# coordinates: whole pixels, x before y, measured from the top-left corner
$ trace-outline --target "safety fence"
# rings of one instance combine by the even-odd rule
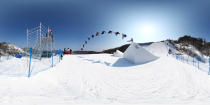
[[[28,65],[28,77],[31,77],[29,76],[34,75],[38,73],[49,69],[57,65],[61,60],[61,56],[62,52],[58,52],[54,50],[52,50],[54,51],[47,53],[51,56],[43,57],[40,59],[38,59],[32,58],[33,54],[31,50],[33,49],[30,49],[30,54],[28,60],[29,58]]]
[[[206,57],[206,59],[198,57],[197,58],[189,56],[190,55],[183,55],[179,54],[181,55],[175,54],[171,54],[172,56],[173,57],[178,60],[184,63],[186,63],[195,67],[199,70],[209,73],[207,74],[210,75],[210,65],[209,67],[210,63],[210,59],[209,58],[207,59]]]

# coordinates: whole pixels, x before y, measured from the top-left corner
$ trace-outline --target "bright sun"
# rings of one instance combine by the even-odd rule
[[[142,33],[147,34],[151,34],[155,31],[154,30],[152,26],[144,26],[142,29]]]

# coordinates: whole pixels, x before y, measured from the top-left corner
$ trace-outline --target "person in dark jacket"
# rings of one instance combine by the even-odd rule
[[[168,54],[172,54],[172,50],[170,48],[168,51]]]
[[[60,48],[59,53],[61,61],[63,58],[63,52]]]
[[[72,54],[72,49],[70,49],[70,54]]]
[[[66,54],[66,48],[64,48],[63,54]]]
[[[61,61],[63,58],[63,54],[61,54]]]

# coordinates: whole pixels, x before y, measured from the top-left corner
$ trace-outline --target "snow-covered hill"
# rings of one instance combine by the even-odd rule
[[[0,43],[0,55],[12,54],[23,53],[24,53],[23,49],[16,46],[16,45],[4,42]]]
[[[89,104],[93,105],[106,104],[118,105],[116,104],[129,105],[133,104],[136,105],[210,105],[210,77],[206,72],[202,71],[191,65],[182,62],[169,55],[167,57],[167,46],[162,42],[148,46],[146,49],[153,54],[159,56],[158,59],[148,63],[137,65],[133,64],[121,57],[116,57],[111,54],[74,55],[65,55],[62,61],[58,64],[55,67],[32,76],[31,78],[16,76],[11,77],[0,72],[0,104],[14,104],[23,105],[34,104],[57,105],[81,104],[85,105]],[[10,69],[17,72],[22,68],[17,68]],[[12,63],[6,63],[12,67],[17,63]],[[0,66],[0,70],[5,69],[4,67]],[[17,58],[10,62],[16,62]],[[208,70],[208,67],[204,68]]]

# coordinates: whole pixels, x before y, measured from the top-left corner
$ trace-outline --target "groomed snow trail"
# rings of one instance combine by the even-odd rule
[[[70,69],[67,69],[72,71],[71,74],[65,73],[69,75],[76,74],[76,76],[70,76],[74,81],[78,81],[82,84],[73,85],[78,89],[79,94],[78,99],[84,99],[96,101],[112,102],[133,103],[133,104],[140,103],[180,103],[184,102],[188,103],[196,101],[206,101],[210,100],[210,77],[205,73],[198,70],[194,67],[183,63],[176,60],[170,57],[163,57],[153,62],[146,64],[136,66],[120,67],[112,67],[113,63],[118,59],[113,60],[111,56],[106,54],[104,55],[95,55],[73,56],[66,56],[63,65],[69,65]],[[72,61],[78,61],[71,64],[67,63]],[[122,61],[120,62],[124,63],[127,61]],[[61,65],[60,69],[64,69]],[[75,60],[79,58],[81,60]],[[75,68],[71,70],[70,68]]]
[[[35,75],[30,78],[22,77],[9,77],[6,75],[0,75],[0,104],[5,105],[28,105],[30,104],[35,105],[39,104],[52,105],[70,105],[81,104],[85,105],[89,104],[93,105],[106,104],[139,105],[210,105],[210,76],[205,72],[199,70],[194,66],[178,61],[170,56],[162,55],[159,59],[145,64],[137,65],[132,64],[125,60],[125,59],[108,54],[94,54],[92,55],[65,55],[62,61],[53,68]]]

